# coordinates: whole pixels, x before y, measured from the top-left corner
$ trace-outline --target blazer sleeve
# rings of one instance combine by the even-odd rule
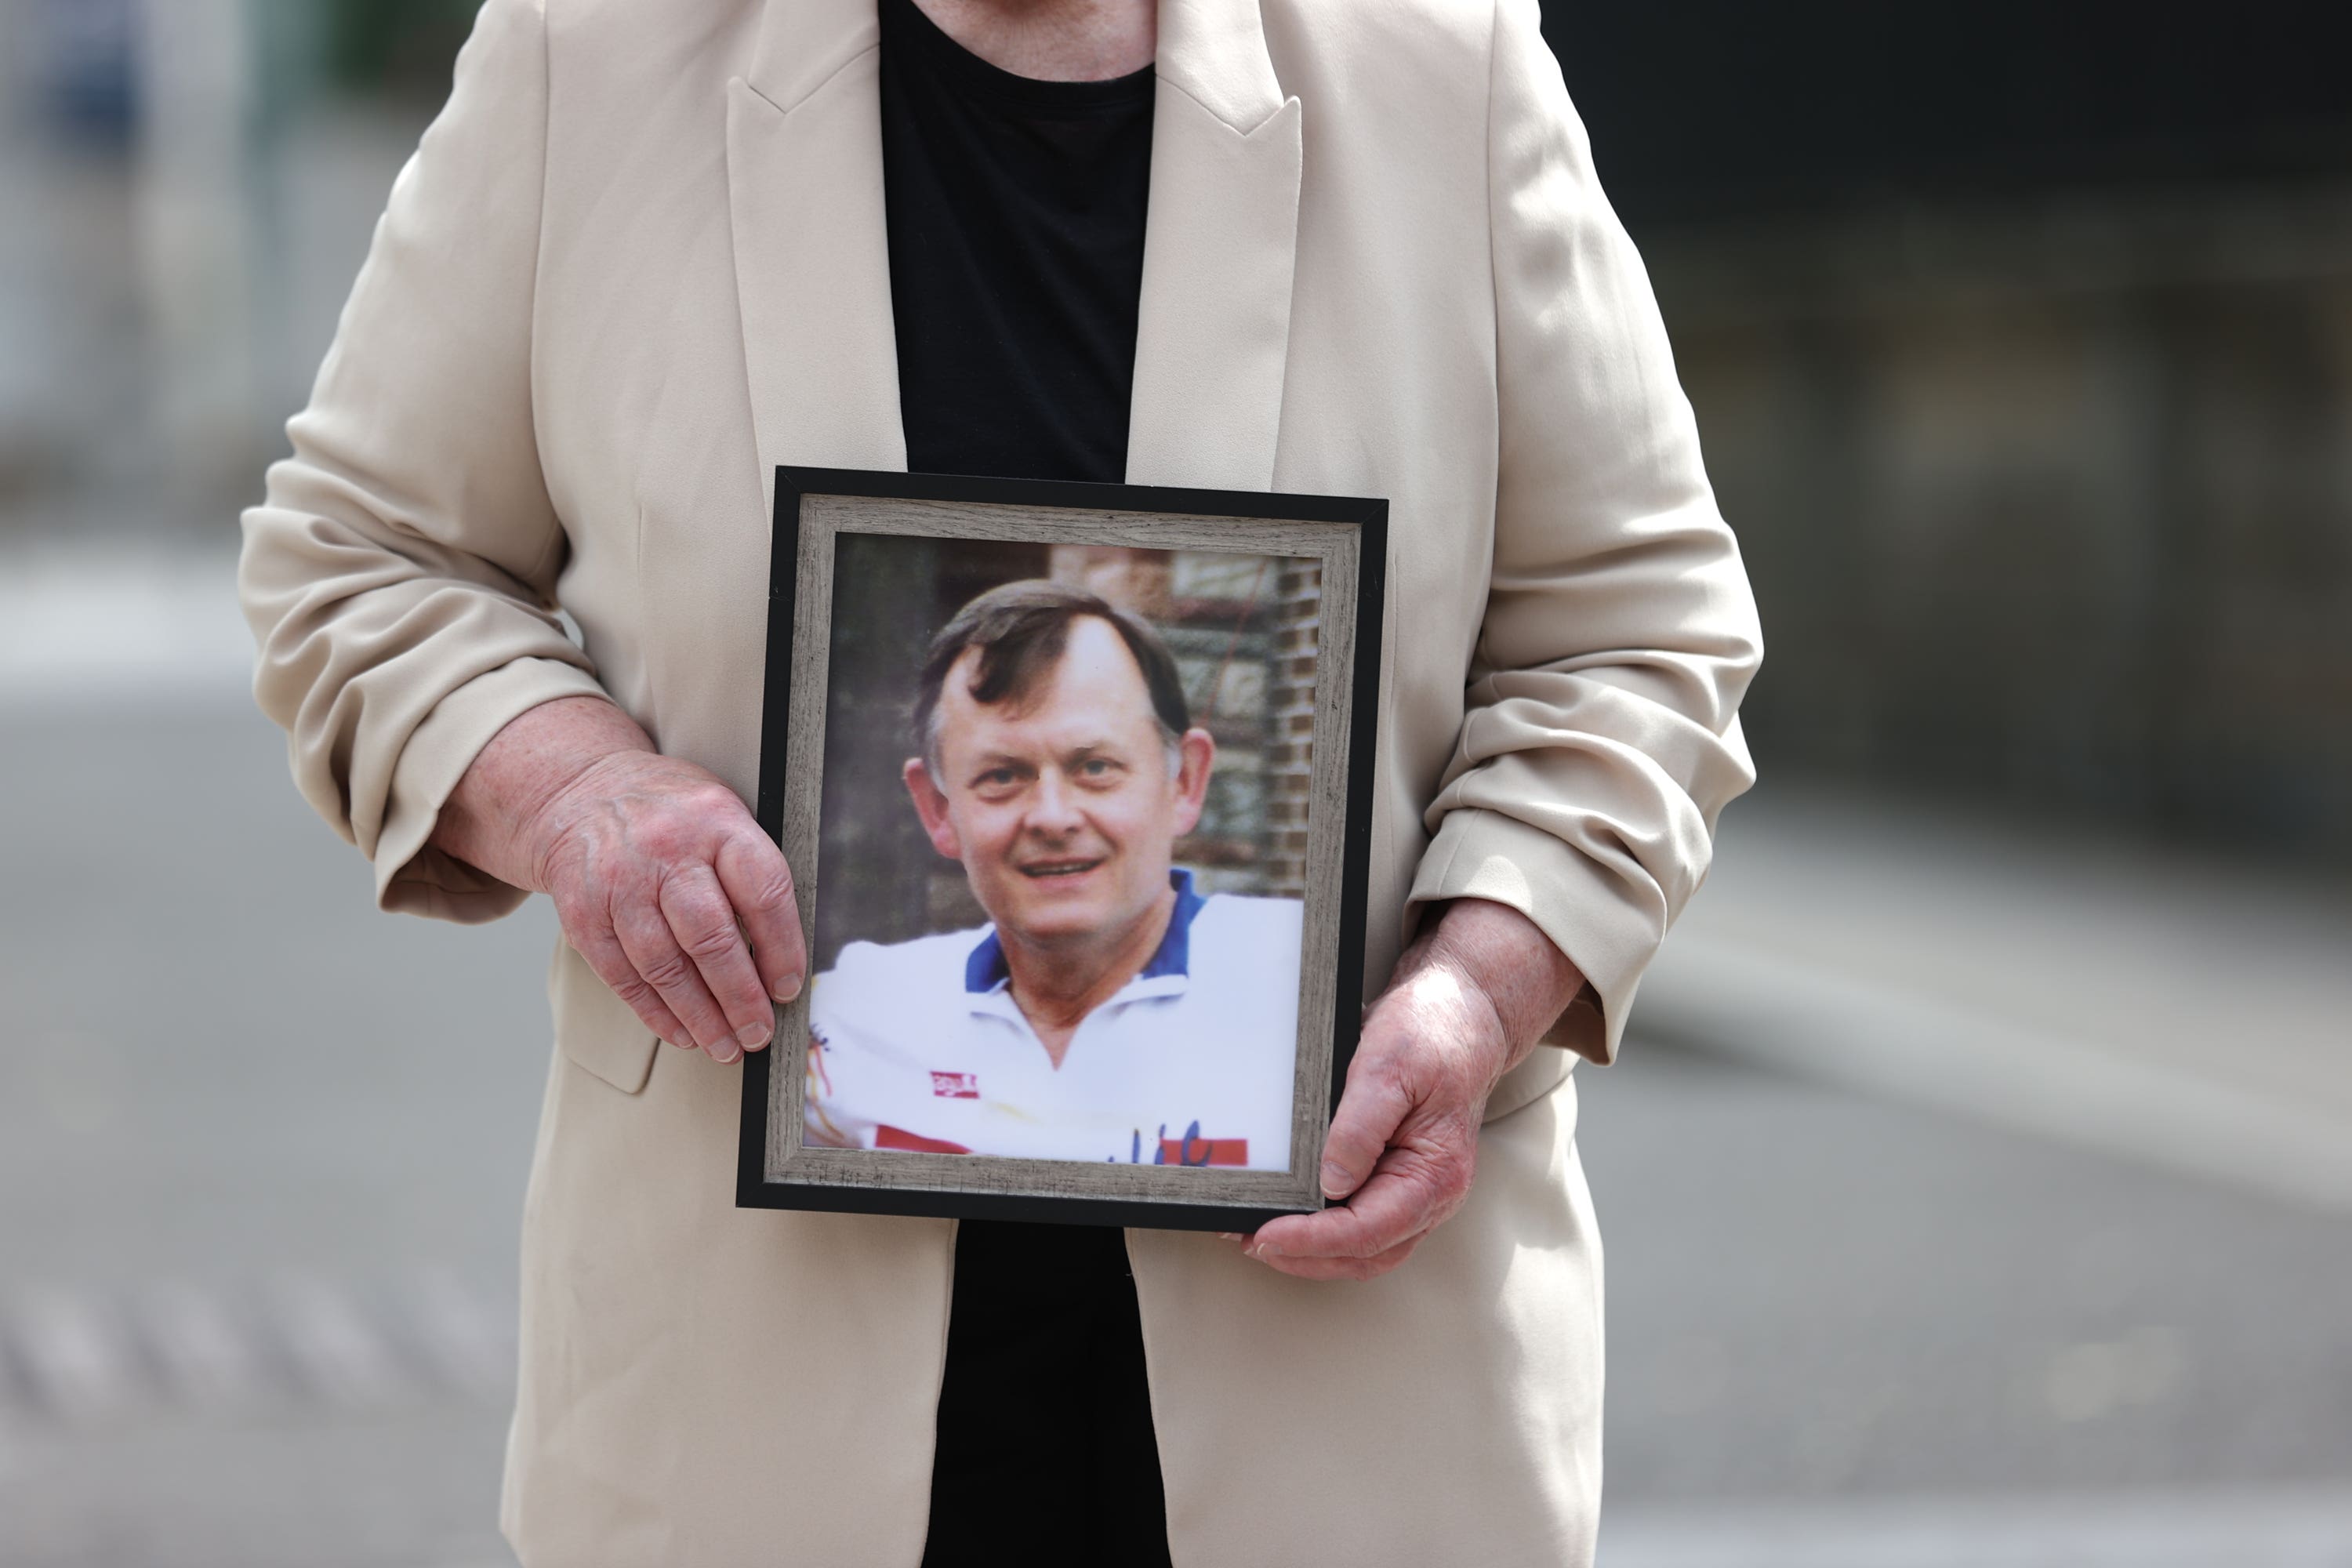
[[[441,806],[482,746],[511,718],[550,699],[602,692],[590,661],[557,620],[554,590],[567,544],[541,472],[535,437],[530,350],[544,159],[547,73],[543,17],[536,0],[489,0],[458,60],[451,98],[396,182],[307,408],[288,425],[293,455],[270,468],[264,501],[245,513],[239,591],[259,648],[255,690],[261,708],[289,731],[293,775],[308,801],[373,861],[382,907],[467,921],[494,919],[521,903],[524,894],[426,845]]]
[[[1707,868],[1717,813],[1755,777],[1735,714],[1762,655],[1757,613],[1733,535],[1720,516],[1701,460],[1693,413],[1677,383],[1664,325],[1638,255],[1598,187],[1586,136],[1539,28],[1536,0],[1501,0],[1495,21],[1488,134],[1489,217],[1496,314],[1500,444],[1491,584],[1471,670],[1466,719],[1425,821],[1433,835],[1410,896],[1418,903],[1475,896],[1521,910],[1580,967],[1590,984],[1551,1038],[1601,1062],[1612,1058],[1642,973]]]

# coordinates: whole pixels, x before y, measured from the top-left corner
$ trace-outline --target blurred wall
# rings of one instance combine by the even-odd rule
[[[2250,848],[2352,859],[2352,210],[2340,200],[2219,193],[2189,202],[2040,201],[1987,212],[1869,216],[1760,233],[1675,237],[1653,247],[1654,268],[1726,512],[1738,528],[1765,616],[1769,662],[1747,712],[1763,768],[1813,770],[2029,807],[2092,815]]]
[[[1649,261],[1726,513],[1739,532],[1762,606],[1769,658],[1745,713],[1765,777],[1812,772],[2289,857],[2352,863],[2352,94],[2344,85],[2352,20],[2345,6],[2264,0],[2224,8],[1987,4],[1608,6],[1552,0],[1546,19],[1610,191]]]

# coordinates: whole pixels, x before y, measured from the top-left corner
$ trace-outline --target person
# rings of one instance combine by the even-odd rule
[[[906,786],[934,849],[961,864],[989,925],[885,946],[854,941],[813,984],[805,1118],[811,1141],[836,1146],[1195,1166],[1288,1169],[1303,925],[1298,900],[1199,893],[1172,852],[1201,816],[1216,752],[1213,736],[1192,723],[1174,658],[1149,625],[1082,589],[1034,579],[999,585],[962,607],[933,639],[919,679]]]
[[[1600,1242],[1575,1149],[1572,1060],[1614,1055],[1644,969],[1706,871],[1718,812],[1753,779],[1736,710],[1762,654],[1753,604],[1638,257],[1605,200],[1533,0],[488,0],[441,113],[396,184],[317,383],[246,529],[240,590],[260,647],[256,682],[308,800],[369,858],[384,908],[480,921],[546,891],[564,927],[549,977],[555,1047],[522,1219],[520,1366],[500,1522],[524,1564],[939,1563],[998,1556],[1202,1563],[1589,1562],[1598,1524],[1601,1377]],[[1363,950],[1369,1007],[1319,1168],[1331,1207],[1271,1221],[1247,1238],[735,1208],[740,1060],[806,975],[790,868],[751,818],[776,465],[964,471],[1387,498],[1391,557]]]

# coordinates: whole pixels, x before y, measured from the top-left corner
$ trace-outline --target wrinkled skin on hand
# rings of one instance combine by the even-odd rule
[[[1269,1222],[1244,1244],[1245,1254],[1286,1273],[1309,1279],[1369,1279],[1396,1268],[1466,1201],[1475,1172],[1477,1137],[1487,1100],[1505,1072],[1523,1059],[1583,984],[1581,973],[1528,920],[1505,906],[1463,900],[1448,906],[1433,929],[1402,955],[1391,984],[1369,1011],[1325,1147],[1320,1180],[1326,1196],[1345,1203],[1311,1215],[1286,1215]]]
[[[442,815],[433,843],[513,885],[550,894],[570,942],[651,1031],[677,1047],[701,1049],[723,1064],[770,1043],[776,1004],[796,995],[805,976],[806,957],[790,868],[738,795],[708,770],[656,752],[644,731],[610,702],[581,697],[527,710],[498,733],[461,780]]]

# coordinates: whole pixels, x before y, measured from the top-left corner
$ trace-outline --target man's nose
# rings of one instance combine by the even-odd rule
[[[1058,769],[1046,769],[1032,796],[1024,825],[1031,830],[1057,837],[1075,832],[1084,826],[1074,789]]]

